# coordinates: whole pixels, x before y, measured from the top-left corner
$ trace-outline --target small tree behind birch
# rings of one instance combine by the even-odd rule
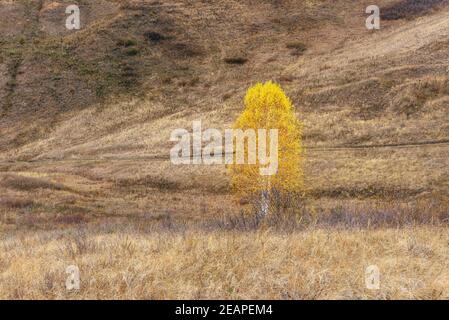
[[[278,200],[280,195],[299,193],[303,188],[302,153],[302,123],[296,118],[293,105],[279,85],[271,82],[259,83],[249,89],[245,98],[245,108],[234,124],[234,128],[243,130],[252,129],[258,134],[258,129],[278,129],[278,169],[275,175],[264,176],[260,174],[260,159],[258,154],[256,164],[235,164],[228,166],[231,177],[232,188],[240,198],[246,198],[257,204],[259,215],[264,216],[268,214],[272,204],[271,195],[276,194]],[[244,153],[248,154],[248,145],[246,144]],[[268,134],[266,146],[270,145]]]

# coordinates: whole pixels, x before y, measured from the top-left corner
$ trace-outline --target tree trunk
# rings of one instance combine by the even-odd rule
[[[260,210],[259,215],[263,218],[268,215],[269,211],[269,191],[262,191],[261,193]]]

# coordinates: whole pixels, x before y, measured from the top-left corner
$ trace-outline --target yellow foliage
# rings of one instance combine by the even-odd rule
[[[263,84],[259,83],[249,89],[245,98],[245,108],[234,124],[234,128],[243,130],[254,129],[257,135],[258,129],[278,129],[278,169],[276,174],[271,176],[262,176],[259,171],[260,165],[258,155],[256,164],[234,164],[229,166],[233,190],[240,196],[247,196],[254,195],[262,191],[275,190],[279,192],[300,192],[303,188],[302,153],[302,123],[296,118],[291,100],[285,94],[280,86],[270,81]],[[246,143],[244,152],[248,153],[248,147]],[[267,146],[271,145],[267,134]]]

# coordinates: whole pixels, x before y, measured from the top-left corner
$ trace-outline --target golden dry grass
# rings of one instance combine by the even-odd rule
[[[449,232],[447,228],[431,228],[421,227],[392,230],[351,231],[311,230],[289,234],[281,234],[268,231],[249,233],[227,232],[193,232],[181,233],[165,232],[141,233],[131,228],[122,227],[121,232],[104,226],[93,230],[67,230],[64,236],[58,231],[27,233],[18,233],[15,237],[3,236],[0,241],[0,298],[19,299],[240,299],[447,299],[449,290]],[[68,292],[65,287],[66,269],[70,264],[78,266],[81,273],[81,290],[76,292]],[[381,272],[381,290],[368,290],[365,286],[364,269],[371,265],[377,265]]]
[[[348,190],[331,189],[328,193],[319,191],[305,203],[307,209],[294,219],[313,218],[306,223],[294,227],[295,220],[246,228],[243,221],[233,220],[236,226],[220,224],[217,219],[234,215],[246,206],[238,205],[229,194],[206,189],[203,178],[187,192],[182,189],[182,180],[173,180],[181,185],[169,184],[162,189],[158,180],[139,178],[125,170],[129,163],[116,165],[96,163],[72,164],[64,162],[57,164],[14,164],[7,167],[7,179],[2,180],[0,203],[0,298],[5,299],[283,299],[438,299],[448,298],[449,278],[448,269],[449,239],[447,198],[433,194],[419,202],[386,192],[386,196],[358,193],[359,200]],[[377,265],[381,271],[381,290],[367,290],[364,285],[364,269],[370,265]],[[65,289],[66,269],[70,265],[77,265],[81,271],[81,291],[69,292]],[[405,220],[395,223],[396,212]],[[362,221],[361,225],[351,222],[352,218]],[[372,218],[372,223],[360,219]],[[394,200],[388,204],[388,196]]]

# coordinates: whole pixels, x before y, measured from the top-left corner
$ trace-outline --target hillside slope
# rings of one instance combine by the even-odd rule
[[[58,124],[75,112],[104,101],[109,96],[125,95],[119,99],[125,102],[131,95],[145,95],[152,104],[162,104],[161,110],[150,115],[148,120],[197,106],[219,109],[223,96],[231,96],[233,91],[261,78],[261,74],[266,74],[266,60],[273,59],[270,74],[294,61],[287,48],[279,48],[278,44],[320,26],[323,21],[327,21],[342,4],[331,10],[330,2],[304,2],[286,1],[281,5],[271,1],[224,1],[219,3],[191,1],[79,1],[82,19],[81,31],[69,31],[65,29],[65,7],[72,1],[31,1],[2,1],[0,7],[1,25],[1,79],[0,83],[2,134],[3,139],[0,149],[5,150],[47,137]],[[245,67],[237,64],[248,59]]]
[[[449,89],[449,12],[445,1],[432,2],[431,6],[410,11],[413,1],[378,1],[386,16],[379,31],[366,31],[364,10],[370,1],[226,1],[217,2],[205,1],[80,1],[81,11],[85,12],[82,29],[77,32],[64,31],[64,1],[2,1],[0,15],[7,17],[2,23],[0,78],[1,114],[0,127],[0,157],[4,160],[64,160],[132,159],[149,156],[168,157],[170,131],[176,128],[190,128],[192,120],[201,119],[206,127],[224,128],[230,125],[241,109],[245,89],[254,82],[272,79],[280,82],[294,102],[299,116],[305,123],[305,143],[310,148],[307,155],[307,174],[312,194],[323,196],[397,194],[411,196],[427,192],[448,191]],[[222,168],[174,168],[167,163],[159,162],[142,167],[139,163],[128,164],[125,171],[121,165],[105,164],[98,178],[111,180],[138,176],[163,178],[174,183],[180,188],[203,188],[207,190],[222,190],[226,184]],[[352,147],[388,145],[384,148],[313,150],[317,147]],[[396,148],[405,144],[413,147]],[[411,12],[402,16],[397,13]]]

